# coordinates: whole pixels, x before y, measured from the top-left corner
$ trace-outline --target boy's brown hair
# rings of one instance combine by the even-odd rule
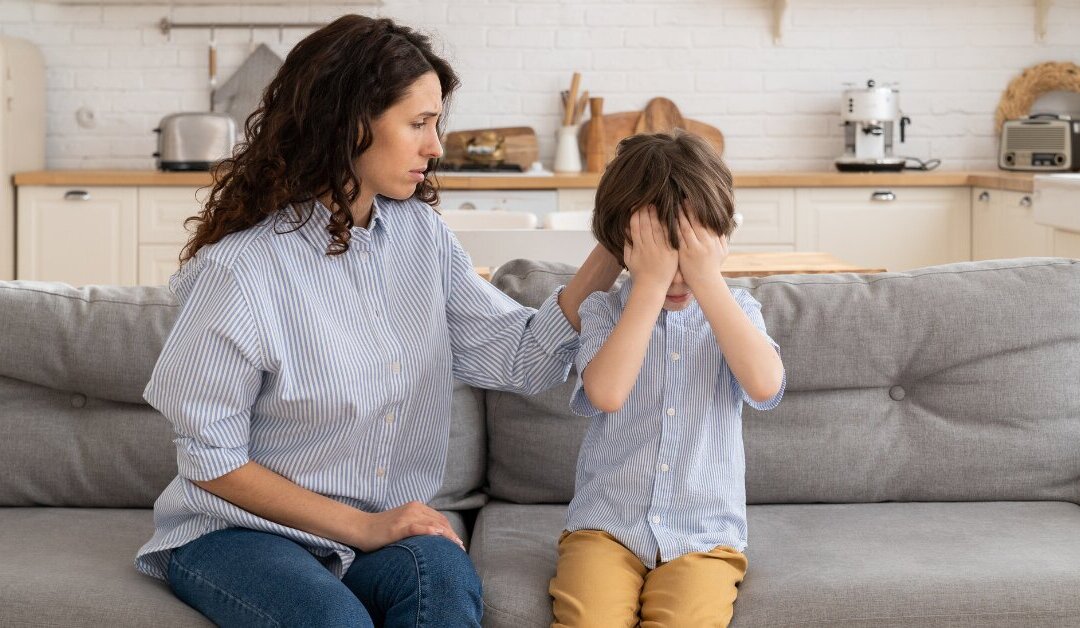
[[[701,137],[676,128],[672,133],[645,134],[628,137],[619,143],[614,159],[609,163],[597,189],[592,225],[592,231],[597,240],[623,264],[624,245],[630,238],[629,231],[630,217],[638,209],[650,204],[656,207],[659,221],[666,229],[673,249],[679,246],[679,213],[694,216],[706,229],[717,234],[729,236],[735,227],[732,175],[717,152]]]

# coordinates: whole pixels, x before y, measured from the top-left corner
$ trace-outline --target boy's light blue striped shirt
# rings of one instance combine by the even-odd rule
[[[280,534],[303,544],[341,578],[355,557],[346,545],[259,518],[197,487],[191,480],[211,480],[254,460],[306,488],[367,512],[385,511],[411,501],[427,502],[442,484],[449,434],[453,377],[479,387],[532,393],[565,380],[578,343],[553,294],[537,311],[521,306],[478,275],[451,231],[427,205],[417,200],[393,201],[378,196],[368,230],[354,226],[348,252],[327,256],[329,211],[317,202],[312,219],[298,229],[273,217],[200,250],[169,282],[183,305],[143,395],[174,425],[179,474],[155,502],[155,533],[135,559],[139,571],[164,579],[171,550],[214,530],[238,526]]]
[[[783,397],[784,385],[771,400],[761,403],[751,400],[728,368],[709,323],[695,300],[682,311],[662,311],[653,330],[640,374],[621,410],[605,415],[588,401],[580,374],[597,354],[622,314],[632,284],[628,279],[618,291],[593,293],[582,303],[580,347],[575,362],[579,375],[570,405],[576,414],[592,417],[579,456],[574,497],[568,510],[566,530],[590,529],[607,531],[635,554],[647,567],[656,568],[658,555],[664,563],[690,552],[707,552],[720,545],[745,551],[747,538],[741,410],[743,401],[760,410],[773,409]],[[745,289],[730,290],[754,326],[767,336],[760,304]]]

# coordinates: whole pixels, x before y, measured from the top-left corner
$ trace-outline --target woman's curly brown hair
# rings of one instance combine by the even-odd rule
[[[194,233],[180,254],[181,265],[195,256],[200,248],[255,225],[290,205],[296,210],[285,219],[296,228],[311,218],[315,199],[330,195],[332,216],[326,228],[332,239],[326,254],[339,254],[348,250],[352,216],[348,209],[360,193],[361,181],[355,169],[356,159],[372,145],[372,122],[405,95],[413,83],[424,74],[434,71],[440,81],[444,111],[460,80],[447,62],[435,54],[427,37],[390,20],[348,14],[307,36],[289,53],[280,70],[264,92],[260,106],[245,122],[245,142],[229,157],[214,167],[211,193],[201,213],[185,220],[185,227],[194,224]],[[433,159],[423,181],[417,185],[415,196],[426,203],[437,203],[437,192],[429,177],[434,168]]]

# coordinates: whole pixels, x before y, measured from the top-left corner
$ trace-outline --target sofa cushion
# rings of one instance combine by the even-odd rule
[[[0,508],[0,584],[0,625],[97,626],[213,626],[206,618],[173,596],[166,583],[138,574],[132,563],[136,550],[153,532],[152,512],[145,509]]]
[[[148,508],[176,474],[176,451],[172,442],[173,430],[167,421],[149,405],[118,402],[32,384],[5,377],[0,377],[0,447],[0,506],[67,506]]]
[[[153,514],[147,509],[38,508],[0,508],[0,603],[0,625],[7,626],[169,626],[186,627],[212,624],[202,615],[174,597],[164,582],[138,574],[132,563],[136,551],[153,531]],[[457,512],[444,512],[459,535],[468,542],[465,525]]]
[[[769,414],[743,408],[748,503],[923,501],[1063,500],[1080,504],[1080,334],[1080,260],[1029,258],[956,264],[878,275],[795,275],[730,280],[729,285],[747,288],[760,303],[770,333],[781,348],[788,378],[784,402]],[[569,412],[570,383],[535,398],[488,393],[488,483],[492,497],[521,503],[568,502],[573,492],[573,469],[586,422]],[[560,264],[517,261],[501,267],[492,281],[513,297],[530,305],[572,276],[574,268]]]
[[[737,599],[732,627],[781,626],[844,626],[873,628],[898,626],[983,627],[1080,625],[1080,568],[1080,506],[1063,502],[973,502],[969,503],[841,504],[753,506],[747,510],[750,538],[748,574]],[[485,590],[485,628],[547,627],[552,621],[547,585],[556,570],[556,540],[563,526],[564,505],[518,505],[492,501],[480,511],[470,549]]]
[[[0,282],[0,349],[0,375],[60,390],[79,393],[101,399],[143,404],[142,392],[179,308],[167,287],[147,287],[90,286],[77,289],[60,282]]]
[[[179,309],[167,288],[96,286],[76,289],[63,283],[0,281],[0,419],[0,506],[26,506],[149,507],[176,473],[176,456],[170,423],[142,400],[142,392]],[[455,384],[445,481],[432,502],[436,508],[459,510],[478,508],[487,500],[481,489],[485,471],[484,394],[462,383]]]
[[[566,383],[532,396],[496,391],[486,391],[486,425],[488,438],[486,491],[493,498],[522,503],[568,503],[572,496],[578,451],[589,421],[572,414],[567,406],[578,374],[572,367]],[[539,307],[555,288],[570,281],[576,269],[566,264],[526,260],[512,260],[499,267],[492,279],[492,283],[519,302],[530,307]]]

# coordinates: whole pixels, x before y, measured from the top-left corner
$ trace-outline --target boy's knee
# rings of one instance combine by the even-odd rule
[[[553,628],[634,628],[638,625],[637,614],[623,609],[618,612],[592,605],[586,605],[582,607],[571,609],[563,609],[563,613],[556,607]]]

